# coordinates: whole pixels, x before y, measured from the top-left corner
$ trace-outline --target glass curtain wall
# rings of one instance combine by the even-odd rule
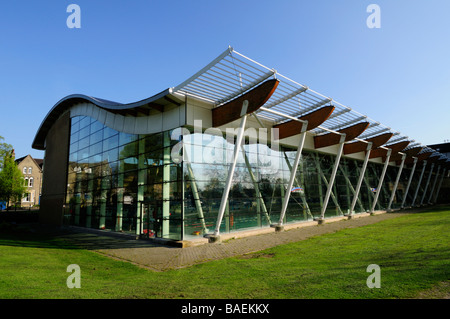
[[[427,204],[436,172],[437,168],[436,164],[433,165],[433,163],[428,163],[420,186],[421,186],[415,203],[416,205],[423,204]]]
[[[229,232],[248,228],[265,227],[279,220],[283,200],[297,150],[282,146],[276,147],[247,138],[240,152],[233,178],[228,201],[220,228],[220,232]],[[183,172],[184,176],[184,217],[185,237],[198,236],[213,230],[215,226],[229,167],[234,149],[234,140],[227,141],[222,134],[197,133],[191,128],[185,128],[189,132],[183,136],[184,156]],[[312,151],[303,150],[285,216],[284,223],[309,220],[319,217],[335,160],[335,156]],[[341,216],[349,212],[357,183],[362,167],[363,161],[346,158],[341,158],[325,217]],[[355,213],[368,212],[371,208],[381,174],[383,164],[369,163],[355,208]],[[395,179],[398,168],[392,167],[386,175],[376,209],[386,208],[390,197],[390,190]]]
[[[180,240],[198,237],[214,230],[224,188],[233,154],[235,141],[226,139],[225,134],[199,133],[188,127],[147,135],[126,134],[109,128],[89,117],[79,116],[72,118],[68,170],[68,182],[66,206],[69,212],[67,221],[72,225],[137,234],[146,237],[159,237]],[[239,155],[220,231],[227,232],[258,227],[266,227],[279,221],[282,204],[296,153],[295,149],[263,142],[247,137]],[[312,151],[303,150],[283,223],[309,220],[319,217],[335,160],[335,156]],[[341,216],[349,212],[363,161],[342,157],[335,179],[325,217]],[[369,162],[355,207],[355,213],[366,212],[371,208],[383,165]],[[389,166],[376,209],[386,209],[398,168]],[[401,191],[409,176],[405,169],[394,203],[400,205],[402,198]]]
[[[405,166],[403,168],[397,188],[393,202],[391,208],[396,209],[400,208],[403,201],[410,176],[412,169]],[[412,198],[411,193],[412,192],[410,187],[406,196],[406,203],[408,200],[408,198]]]
[[[280,214],[282,200],[289,175],[289,170],[282,152],[278,149],[273,149],[268,145],[255,141],[251,141],[247,138],[240,151],[233,178],[228,200],[220,229],[221,232],[229,232],[241,229],[256,227],[266,227],[277,220]],[[228,140],[221,135],[194,132],[190,128],[190,134],[183,135],[184,157],[183,171],[185,179],[184,223],[186,236],[193,235],[201,235],[215,228],[218,213],[228,173],[228,169],[233,157],[235,139]]]
[[[68,170],[68,181],[66,205],[69,210],[69,224],[84,227],[102,229],[176,239],[182,239],[182,165],[173,163],[170,156],[171,147],[178,142],[170,139],[170,131],[149,135],[139,135],[122,133],[109,128],[89,117],[79,116],[71,118],[71,131]]]

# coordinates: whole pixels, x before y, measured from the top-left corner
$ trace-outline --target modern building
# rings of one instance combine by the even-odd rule
[[[30,154],[15,160],[19,169],[23,174],[26,190],[25,196],[21,199],[21,207],[31,207],[39,205],[42,185],[42,171],[43,159],[34,159]]]
[[[83,95],[70,95],[57,102],[44,119],[33,142],[33,148],[45,151],[44,183],[41,204],[41,222],[134,233],[141,236],[185,240],[205,236],[214,242],[221,234],[248,229],[273,227],[278,230],[288,223],[316,220],[320,223],[326,218],[434,203],[443,179],[447,176],[449,159],[437,151],[423,145],[346,106],[286,77],[229,48],[200,71],[184,82],[139,102],[123,104]]]
[[[448,178],[443,181],[443,182],[440,186],[440,190],[436,197],[435,202],[438,204],[444,203],[448,203],[448,199],[450,192],[450,179]],[[447,139],[444,143],[429,145],[427,146],[450,158],[450,143]]]
[[[428,145],[428,147],[429,147],[450,158],[450,142],[444,142],[444,143]]]

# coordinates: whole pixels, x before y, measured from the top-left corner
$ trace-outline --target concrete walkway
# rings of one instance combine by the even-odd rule
[[[156,271],[163,271],[191,266],[199,263],[256,252],[279,245],[295,242],[323,234],[336,232],[342,229],[359,227],[402,216],[415,211],[384,213],[378,213],[372,216],[368,214],[359,214],[349,220],[343,217],[334,220],[328,220],[322,225],[307,223],[300,223],[290,227],[296,227],[276,233],[273,229],[263,229],[259,235],[250,231],[251,236],[247,236],[244,232],[237,233],[219,243],[207,244],[202,243],[184,248],[178,248],[160,244],[146,240],[138,240],[126,238],[120,238],[90,233],[74,232],[60,236],[82,248],[92,250],[112,258],[129,262],[142,267]]]

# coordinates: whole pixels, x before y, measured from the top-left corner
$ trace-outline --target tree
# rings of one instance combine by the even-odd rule
[[[1,135],[0,138],[0,172],[2,169],[5,156],[8,156],[13,150],[12,145],[2,142],[4,139]]]
[[[26,190],[24,183],[24,179],[22,174],[14,160],[13,152],[11,145],[5,143],[1,143],[0,146],[0,200],[5,200],[7,205],[9,205],[10,200],[16,201],[20,200],[23,196]]]

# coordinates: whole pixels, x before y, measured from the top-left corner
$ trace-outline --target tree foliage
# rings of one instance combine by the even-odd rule
[[[21,199],[26,191],[24,184],[24,180],[23,176],[21,172],[18,168],[16,163],[14,159],[12,145],[4,143],[0,143],[0,200],[5,200],[8,206],[10,200],[17,201]],[[0,140],[3,140],[4,138],[0,136]]]
[[[13,150],[12,145],[3,142],[4,139],[1,135],[0,138],[0,171],[2,170],[3,164],[3,160],[5,157],[6,156],[10,155]]]

